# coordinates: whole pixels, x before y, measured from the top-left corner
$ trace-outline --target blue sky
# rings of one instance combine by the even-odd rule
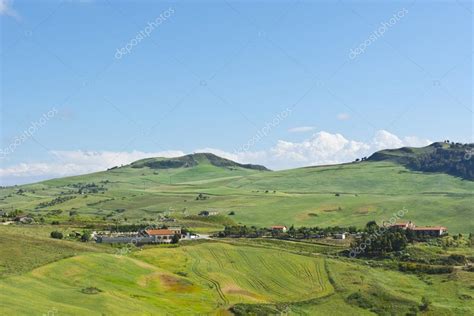
[[[211,151],[242,162],[262,163],[276,169],[308,165],[349,161],[379,149],[408,145],[423,145],[431,141],[447,139],[472,143],[472,4],[468,2],[401,1],[384,3],[355,1],[181,1],[156,3],[151,1],[10,1],[0,0],[1,37],[1,183],[9,185],[66,175],[95,171],[151,155],[171,156],[198,151]],[[127,54],[116,53],[127,46]]]

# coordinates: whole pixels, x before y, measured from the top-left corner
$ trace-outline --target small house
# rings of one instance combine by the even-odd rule
[[[345,231],[344,233],[340,233],[334,234],[334,238],[336,239],[345,240],[347,235],[347,234]]]
[[[282,226],[278,225],[276,226],[271,226],[271,230],[277,232],[279,232],[286,233],[288,229],[286,226]]]
[[[34,222],[34,219],[28,216],[18,216],[14,218],[14,221],[17,222],[24,224],[30,224]]]
[[[197,215],[200,216],[207,217],[211,216],[215,216],[219,214],[219,212],[215,211],[210,211],[204,210],[206,211],[202,211]]]

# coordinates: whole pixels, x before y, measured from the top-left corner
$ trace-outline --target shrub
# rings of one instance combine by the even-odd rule
[[[451,254],[447,259],[448,264],[459,265],[464,265],[467,261],[466,256],[459,254]]]
[[[52,231],[54,232],[51,232],[50,236],[52,237],[50,238],[59,239],[63,239],[63,234],[61,232],[57,231]]]
[[[98,294],[103,291],[102,290],[96,287],[89,287],[81,289],[81,291],[83,294],[87,294],[91,295],[94,294]]]
[[[178,234],[177,234],[173,235],[173,236],[171,240],[171,243],[174,244],[175,244],[179,243],[180,237]]]
[[[271,305],[257,304],[244,304],[240,303],[235,305],[229,310],[236,316],[252,315],[262,316],[267,315],[280,315],[281,313],[276,307]]]
[[[88,242],[91,238],[91,233],[88,231],[84,231],[81,237],[81,241],[84,242]]]
[[[420,272],[430,274],[439,274],[452,273],[455,269],[451,266],[438,266],[425,264],[411,263],[400,263],[399,266],[399,270],[403,272]]]
[[[360,307],[365,309],[369,309],[373,307],[372,303],[360,293],[356,292],[351,294],[347,297],[347,301]]]

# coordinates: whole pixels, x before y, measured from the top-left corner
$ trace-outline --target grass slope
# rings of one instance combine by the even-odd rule
[[[239,247],[218,243],[210,243],[190,247],[172,248],[168,249],[158,248],[141,251],[133,257],[119,257],[107,254],[87,254],[59,261],[34,270],[22,276],[9,277],[0,282],[0,300],[4,314],[35,315],[55,307],[61,315],[89,315],[98,313],[120,315],[127,313],[138,314],[167,314],[182,315],[212,313],[226,310],[233,303],[272,303],[315,298],[327,295],[333,291],[325,271],[323,260],[290,254],[282,256],[275,250]],[[100,289],[96,294],[86,294],[82,292],[88,288]],[[303,275],[306,282],[300,282]],[[23,304],[26,300],[30,304]]]
[[[151,247],[128,256],[119,256],[103,253],[89,253],[51,263],[19,276],[10,276],[0,280],[0,309],[3,314],[39,315],[53,310],[62,315],[170,315],[224,315],[231,306],[238,304],[245,306],[268,306],[285,310],[290,315],[404,315],[419,306],[424,296],[433,302],[425,315],[472,315],[474,311],[474,273],[459,270],[449,275],[419,276],[386,269],[369,267],[359,260],[330,258],[316,253],[295,254],[290,244],[276,244],[274,250],[240,240],[239,245],[216,242],[209,242],[173,248]]]
[[[104,248],[91,244],[82,244],[74,242],[56,240],[48,237],[47,236],[52,228],[46,227],[24,227],[20,228],[0,226],[0,278],[12,275],[19,275],[52,262],[82,254],[92,252],[103,252]]]

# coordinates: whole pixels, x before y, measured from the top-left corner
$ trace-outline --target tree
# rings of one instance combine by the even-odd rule
[[[50,236],[52,237],[50,238],[59,239],[63,239],[63,234],[61,232],[57,231],[52,231],[54,232],[51,232]]]
[[[175,244],[179,243],[180,237],[178,234],[177,234],[173,235],[173,236],[171,240],[171,243],[174,244]]]
[[[293,238],[297,237],[296,236],[296,231],[293,224],[292,226],[291,224],[291,226],[288,231],[289,236]]]
[[[82,235],[81,237],[81,241],[83,242],[87,242],[90,241],[91,237],[91,233],[89,231],[85,230]]]
[[[376,222],[376,221],[371,220],[373,221],[369,221],[366,225],[366,230],[369,232],[373,232],[379,228],[379,227]]]

